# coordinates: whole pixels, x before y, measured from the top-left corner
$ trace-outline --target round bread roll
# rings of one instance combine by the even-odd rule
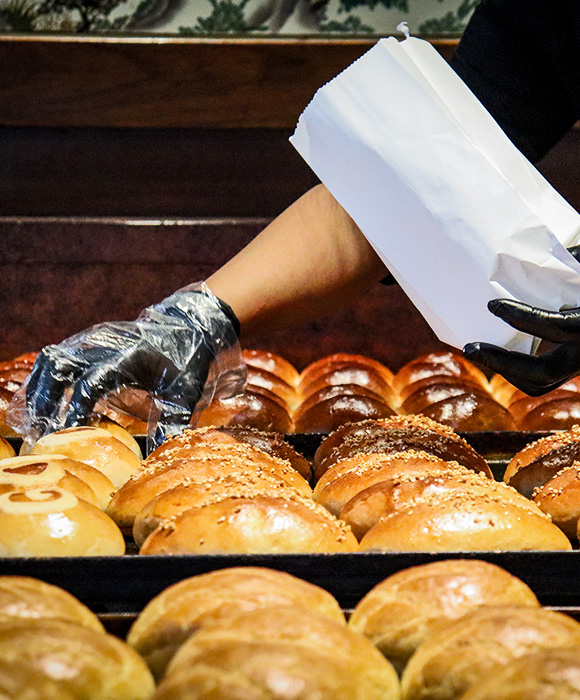
[[[173,460],[170,456],[146,466],[113,495],[107,511],[124,532],[131,532],[136,516],[147,503],[160,494],[184,483],[200,483],[207,484],[227,476],[242,481],[253,476],[260,477],[276,477],[307,496],[311,496],[312,490],[307,481],[286,461],[271,456],[247,444],[219,444],[213,445],[201,443],[191,446],[189,459],[183,455]]]
[[[95,416],[91,421],[91,425],[108,429],[116,436],[116,429],[110,427],[112,423],[131,435],[147,435],[149,417],[153,408],[153,401],[149,392],[135,387],[121,386],[100,398],[95,405],[93,412]],[[135,445],[129,445],[133,450]],[[125,438],[121,441],[128,443]]]
[[[392,454],[373,454],[361,455],[338,462],[323,475],[316,485],[313,494],[314,499],[335,515],[339,515],[349,501],[362,491],[373,485],[391,478],[397,478],[403,476],[415,476],[427,473],[433,474],[455,472],[464,474],[473,472],[456,462],[446,461],[425,452],[410,450]]]
[[[348,552],[357,550],[357,541],[348,527],[310,499],[296,494],[292,498],[257,495],[246,497],[219,499],[214,501],[209,496],[206,505],[190,509],[180,514],[173,520],[164,522],[147,538],[140,550],[140,554],[272,553]]]
[[[255,387],[251,390],[247,389],[242,393],[231,398],[214,400],[210,405],[201,412],[197,423],[197,427],[212,426],[231,426],[235,425],[256,428],[260,430],[278,432],[284,434],[292,432],[293,428],[292,420],[287,408],[277,398],[275,394],[268,395],[266,389]]]
[[[304,395],[304,389],[309,386],[312,382],[332,369],[339,369],[345,367],[353,367],[368,368],[381,377],[386,384],[392,384],[394,373],[385,365],[369,357],[363,355],[350,353],[335,353],[318,359],[307,365],[301,373],[299,379],[299,384]]]
[[[10,662],[0,661],[0,699],[5,700],[78,700],[78,696],[63,687],[60,682],[47,676],[42,672],[31,669],[29,665],[24,662],[16,660]]]
[[[296,433],[329,433],[344,424],[370,419],[378,419],[395,415],[395,411],[382,400],[378,400],[367,396],[363,396],[352,393],[341,393],[318,402],[302,413],[299,419],[295,418],[294,429]]]
[[[300,376],[298,370],[287,360],[279,355],[267,351],[255,349],[244,349],[242,352],[243,360],[248,367],[259,368],[278,376],[291,386],[295,387],[298,384]]]
[[[383,517],[404,508],[409,507],[417,500],[433,497],[452,498],[459,494],[467,492],[471,495],[494,495],[537,513],[542,513],[541,509],[514,489],[504,483],[495,481],[479,474],[462,469],[413,475],[407,475],[382,481],[364,489],[348,501],[340,512],[339,517],[347,523],[359,541]]]
[[[360,543],[360,550],[389,551],[423,551],[427,552],[462,551],[514,551],[537,550],[568,550],[572,548],[569,540],[546,516],[531,511],[496,495],[482,496],[472,496],[466,492],[446,498],[433,497],[414,502],[411,507],[405,508],[383,518],[365,534]]]
[[[132,648],[115,636],[93,630],[81,625],[67,621],[54,619],[37,619],[12,622],[0,621],[0,661],[11,663],[24,663],[34,672],[39,672],[59,682],[65,691],[70,691],[74,697],[89,700],[149,700],[154,690],[153,679],[144,661]]]
[[[580,423],[580,392],[562,392],[558,395],[546,399],[529,410],[525,416],[519,421],[518,428],[522,430],[536,432],[555,430],[568,430]],[[513,407],[509,407],[512,412]]]
[[[64,468],[58,460],[52,460],[50,455],[44,456],[21,456],[0,460],[0,494],[12,491],[26,491],[36,489],[44,489],[56,486],[72,493],[77,497],[95,506],[102,508],[101,504],[91,487],[85,482]]]
[[[529,444],[517,453],[509,462],[504,474],[504,481],[512,486],[526,497],[531,498],[534,490],[542,485],[562,469],[571,465],[576,460],[580,460],[580,426],[576,426],[570,430],[556,433],[539,439]]]
[[[489,395],[479,391],[468,390],[461,394],[449,397],[422,409],[420,413],[434,420],[451,427],[455,430],[466,432],[487,431],[512,431],[516,429],[515,421],[509,411]]]
[[[485,390],[476,384],[472,384],[466,381],[444,376],[442,377],[431,377],[406,387],[400,409],[403,414],[413,414],[420,413],[425,409],[432,405],[449,398],[463,394],[467,391],[476,391],[482,395],[486,395]]]
[[[296,424],[303,415],[317,404],[328,399],[334,398],[338,396],[355,396],[366,397],[377,402],[385,403],[383,397],[368,388],[353,384],[343,384],[339,385],[330,385],[322,388],[311,394],[300,403],[293,412],[293,417]],[[301,432],[297,429],[296,432]]]
[[[549,515],[553,523],[558,527],[571,539],[576,539],[578,522],[580,518],[580,462],[574,462],[571,466],[560,470],[555,476],[548,480],[540,487],[534,490],[532,500],[545,513]]]
[[[312,379],[308,382],[301,381],[298,389],[303,401],[315,393],[330,386],[351,385],[357,385],[379,395],[385,403],[395,406],[398,402],[398,398],[394,390],[383,374],[373,368],[358,364],[340,363],[329,367],[327,371]]]
[[[509,407],[513,400],[518,398],[522,392],[509,382],[501,374],[494,374],[489,381],[489,388],[493,396],[504,406]]]
[[[248,494],[281,497],[291,497],[299,493],[294,487],[288,486],[285,482],[270,475],[262,475],[258,477],[254,474],[225,476],[205,483],[188,483],[163,492],[148,502],[139,512],[135,518],[132,531],[134,540],[137,546],[141,547],[149,535],[166,520],[171,520],[186,510],[204,505],[207,501],[208,495],[214,498],[221,498],[242,497]]]
[[[56,618],[76,623],[100,632],[104,632],[104,628],[97,615],[75,597],[60,587],[45,582],[36,578],[24,576],[5,575],[0,577],[0,621],[8,618],[27,619]]]
[[[405,415],[373,421],[366,421],[341,427],[324,439],[314,455],[315,480],[319,479],[329,467],[340,460],[358,455],[379,452],[395,453],[410,450],[427,452],[443,459],[456,461],[463,465],[476,471],[483,471],[492,476],[491,470],[484,459],[462,438],[450,428],[421,415]]]
[[[162,676],[169,661],[187,638],[205,625],[230,618],[234,614],[271,606],[279,609],[285,606],[300,606],[311,612],[325,616],[337,623],[345,624],[344,614],[335,598],[324,589],[284,572],[260,567],[232,567],[194,576],[168,587],[149,602],[138,616],[128,632],[127,641],[144,658],[157,679]]]
[[[0,460],[3,459],[10,458],[15,456],[15,452],[13,448],[9,442],[4,438],[0,436]]]
[[[12,427],[7,424],[6,415],[14,394],[14,392],[0,384],[0,436],[12,437],[16,436],[16,434]],[[3,440],[3,448],[5,451],[6,447],[7,441]],[[5,456],[13,456],[7,452]]]
[[[206,626],[190,637],[181,647],[171,661],[167,670],[167,676],[174,683],[183,675],[187,677],[189,669],[193,667],[207,654],[229,649],[234,645],[246,646],[250,651],[255,645],[265,644],[284,647],[288,649],[300,647],[322,657],[340,661],[349,668],[353,676],[367,680],[369,688],[375,686],[375,697],[399,697],[399,683],[397,675],[392,666],[365,637],[328,618],[300,607],[280,607],[265,607],[240,613],[218,623]],[[381,688],[383,695],[377,695]]]
[[[105,429],[87,426],[70,428],[47,435],[40,439],[30,450],[30,454],[60,454],[75,460],[86,463],[105,474],[117,489],[121,486],[134,474],[138,473],[141,468],[141,462],[135,453],[128,447]]]
[[[298,395],[294,386],[288,383],[278,375],[259,367],[249,366],[247,372],[246,389],[262,388],[278,396],[281,400],[283,405],[291,412],[299,401]]]
[[[434,632],[424,641],[410,659],[403,673],[401,682],[404,700],[455,700],[475,684],[496,673],[511,660],[539,650],[580,644],[580,623],[566,615],[541,608],[522,606],[515,607],[503,606],[496,607],[486,606],[473,611],[454,621],[450,621],[445,628]]]
[[[104,416],[99,416],[97,421],[94,426],[105,430],[112,434],[116,438],[122,442],[133,451],[141,461],[143,458],[143,454],[138,442],[133,435],[138,433],[131,434],[127,429],[118,423]],[[146,430],[145,432],[141,434],[146,434]]]
[[[498,566],[484,561],[469,559],[451,559],[410,567],[390,576],[376,586],[359,601],[349,619],[348,624],[351,629],[365,635],[391,662],[400,674],[414,652],[433,632],[446,628],[450,620],[455,620],[470,611],[485,605],[519,605],[536,607],[540,605],[533,591],[523,582]]]
[[[112,519],[96,507],[57,487],[43,490],[39,489],[25,492],[13,491],[0,494],[0,557],[42,557],[120,555],[125,553],[125,542],[122,534]]]
[[[580,696],[580,645],[561,648],[549,648],[514,659],[500,669],[494,669],[492,674],[471,686],[467,692],[462,696],[462,700],[533,700],[578,700]]]
[[[463,377],[471,380],[487,388],[488,382],[483,372],[457,352],[443,350],[424,354],[406,363],[395,375],[392,382],[395,389],[400,392],[408,385],[427,377],[438,375],[439,376]]]

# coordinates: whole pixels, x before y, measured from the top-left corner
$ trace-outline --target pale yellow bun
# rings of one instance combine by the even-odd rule
[[[164,458],[144,468],[135,477],[130,479],[112,497],[107,512],[124,531],[131,531],[137,515],[146,504],[161,493],[185,483],[196,483],[209,484],[213,481],[227,477],[238,480],[251,479],[255,477],[263,477],[267,481],[277,478],[307,496],[311,496],[312,490],[307,481],[286,461],[271,456],[249,445],[241,444],[198,444],[191,447],[189,459],[182,455],[179,459]]]
[[[412,654],[432,633],[447,626],[449,622],[483,605],[522,605],[536,607],[540,605],[533,591],[522,581],[498,566],[481,560],[451,559],[411,567],[393,574],[377,585],[359,601],[349,619],[348,624],[351,629],[365,635],[393,664],[400,674]]]
[[[104,628],[97,615],[75,597],[60,587],[45,582],[39,579],[23,576],[4,575],[0,577],[0,620],[5,618],[26,619],[56,618],[76,623],[93,629],[104,633]]]
[[[253,349],[243,349],[242,354],[245,363],[250,367],[257,367],[276,375],[292,386],[297,386],[300,376],[298,371],[288,360],[277,354],[263,350]]]
[[[78,696],[63,687],[59,680],[52,679],[40,671],[33,670],[26,662],[17,660],[9,662],[0,660],[0,699],[5,700],[78,700]]]
[[[0,436],[0,459],[9,458],[15,456],[15,452],[12,446],[5,438]]]
[[[580,518],[580,462],[574,462],[572,466],[564,468],[533,492],[533,501],[540,509],[551,517],[553,523],[561,529],[569,538],[573,539],[577,538],[577,525]]]
[[[14,623],[0,622],[0,662],[24,662],[34,671],[41,672],[59,682],[65,691],[70,691],[74,697],[95,700],[149,700],[154,690],[153,679],[144,661],[132,648],[115,636],[96,631],[75,623],[53,619],[23,620]]]
[[[133,524],[132,532],[135,543],[140,547],[151,533],[164,521],[174,518],[189,508],[202,506],[207,502],[208,496],[224,498],[235,497],[242,497],[246,495],[271,495],[277,497],[290,497],[300,493],[293,487],[288,485],[281,480],[268,474],[257,476],[253,474],[243,474],[220,477],[208,482],[202,483],[193,482],[181,485],[163,492],[148,502],[138,513]]]
[[[572,548],[569,540],[548,518],[496,495],[471,496],[467,492],[445,498],[435,497],[415,501],[411,507],[405,508],[383,518],[365,534],[360,543],[360,550],[391,551],[424,551],[428,552],[463,551],[568,550]]]
[[[12,491],[26,491],[34,489],[44,489],[52,487],[56,487],[69,491],[79,498],[97,507],[101,507],[95,493],[87,483],[63,468],[62,464],[57,460],[52,460],[51,456],[26,455],[0,460],[0,494]]]
[[[315,500],[337,516],[351,499],[366,488],[388,479],[414,475],[456,472],[465,474],[473,472],[455,462],[446,461],[424,452],[410,450],[404,452],[389,454],[375,454],[361,455],[338,462],[323,475],[316,485],[313,494]]]
[[[104,416],[99,416],[98,421],[94,426],[106,430],[132,450],[139,459],[143,459],[142,451],[135,437],[124,427],[112,420]]]
[[[493,607],[486,606],[469,613],[454,621],[450,621],[446,628],[433,632],[419,647],[408,663],[403,673],[401,684],[405,700],[455,700],[476,683],[494,674],[513,659],[539,650],[580,644],[580,623],[566,615],[540,608],[522,606],[516,607],[503,606]]]
[[[348,523],[359,541],[382,517],[411,506],[414,501],[434,496],[451,498],[462,493],[473,495],[495,495],[522,507],[541,514],[541,509],[514,489],[504,483],[490,479],[483,475],[461,469],[452,468],[448,471],[437,471],[414,475],[409,474],[379,482],[362,490],[349,500],[340,512],[339,517]]]
[[[476,683],[462,696],[462,700],[578,700],[580,696],[580,645],[567,647],[546,649],[514,659],[502,668],[496,670],[488,677]]]
[[[167,588],[149,602],[134,622],[127,637],[127,642],[135,648],[147,662],[156,678],[160,678],[173,655],[187,638],[205,625],[226,619],[235,614],[266,607],[300,606],[318,615],[323,615],[337,623],[345,625],[344,614],[335,598],[324,589],[284,572],[260,567],[232,567],[188,578]]]
[[[287,606],[279,608],[271,606],[240,613],[213,625],[206,626],[190,637],[175,654],[166,671],[166,677],[175,682],[181,677],[187,678],[189,669],[195,666],[205,655],[230,649],[234,644],[249,649],[261,644],[288,649],[302,648],[320,657],[339,661],[350,670],[353,676],[368,681],[368,686],[382,689],[383,697],[398,697],[399,683],[397,675],[392,666],[366,638],[327,618],[300,607]]]
[[[563,468],[570,466],[576,459],[580,459],[580,426],[576,426],[570,430],[558,432],[535,441],[531,443],[518,452],[509,462],[504,475],[504,480],[526,496],[531,497],[534,489],[541,486]]]
[[[146,540],[140,550],[141,554],[269,553],[351,552],[357,549],[357,541],[348,527],[310,499],[296,494],[293,498],[256,495],[251,497],[229,498],[213,502],[209,497],[206,505],[190,509],[158,527]]]
[[[395,453],[411,449],[430,453],[442,459],[455,461],[475,471],[485,471],[491,477],[491,470],[485,460],[462,438],[451,428],[421,415],[400,415],[376,420],[368,420],[346,425],[339,428],[322,441],[314,456],[313,462],[316,481],[336,462],[362,454],[381,452],[386,453]]]
[[[141,469],[141,461],[132,450],[105,429],[87,426],[70,428],[50,434],[40,439],[30,450],[30,454],[60,454],[75,460],[86,463],[105,474],[117,489]]]
[[[96,507],[57,487],[43,490],[39,489],[25,492],[11,491],[0,495],[0,557],[32,557],[122,555],[125,551],[125,542],[121,532],[112,519]]]

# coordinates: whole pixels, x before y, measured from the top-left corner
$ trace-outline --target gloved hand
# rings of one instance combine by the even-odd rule
[[[489,343],[477,342],[467,344],[463,349],[463,353],[466,358],[494,372],[501,374],[507,380],[530,396],[539,396],[554,389],[580,373],[580,307],[557,312],[545,310],[512,300],[504,299],[497,299],[488,302],[488,309],[494,314],[516,329],[557,345],[537,356],[507,350]],[[580,262],[580,245],[567,249]]]
[[[41,351],[29,377],[14,398],[8,413],[9,423],[30,442],[48,433],[68,427],[88,423],[98,399],[123,385],[145,389],[152,395],[158,413],[149,420],[155,425],[154,443],[159,444],[166,435],[180,432],[188,425],[193,411],[207,405],[214,395],[230,396],[242,390],[245,379],[245,369],[238,343],[239,323],[231,308],[212,294],[203,282],[177,291],[161,302],[145,309],[135,321],[107,323],[96,325],[56,345],[47,346]]]

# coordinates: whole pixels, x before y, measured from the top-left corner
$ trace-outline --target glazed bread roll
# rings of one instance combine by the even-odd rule
[[[300,375],[298,371],[289,361],[277,354],[263,350],[257,349],[243,349],[242,354],[244,361],[248,367],[261,369],[277,376],[283,380],[292,387],[296,387],[300,379]]]
[[[166,521],[150,534],[140,549],[140,554],[268,553],[349,552],[357,549],[356,539],[346,524],[338,520],[311,499],[298,494],[284,498],[248,493],[248,497],[207,499],[206,505],[189,509],[170,521]]]
[[[42,557],[120,555],[125,553],[125,542],[122,534],[112,519],[96,507],[57,487],[38,489],[24,492],[18,491],[7,492],[0,495],[0,557]]]
[[[294,431],[298,433],[329,433],[346,423],[350,423],[370,419],[379,419],[395,415],[395,411],[381,398],[377,399],[370,396],[364,396],[356,392],[347,392],[338,392],[328,398],[314,402],[309,409],[302,411],[299,418],[294,417]],[[322,392],[318,391],[312,396],[320,396]]]
[[[8,662],[0,660],[0,697],[4,700],[77,700],[78,696],[64,688],[60,682],[49,677],[39,671],[32,670],[26,662],[18,661]]]
[[[293,487],[278,479],[269,475],[262,475],[258,477],[254,473],[241,476],[226,476],[204,483],[187,483],[164,492],[152,499],[140,510],[135,519],[132,531],[135,543],[140,547],[151,533],[165,521],[173,519],[189,508],[204,506],[210,494],[212,498],[220,498],[243,497],[247,495],[255,495],[281,497],[292,497],[300,492]]]
[[[385,656],[401,674],[409,659],[419,646],[435,631],[445,629],[450,622],[479,607],[486,605],[518,605],[536,607],[540,605],[533,591],[523,582],[498,566],[479,560],[456,559],[439,561],[408,568],[393,574],[377,585],[359,601],[348,621],[349,628],[366,636]]]
[[[392,382],[395,389],[400,392],[407,386],[425,378],[433,376],[448,376],[456,378],[464,378],[478,384],[487,389],[489,385],[483,372],[457,352],[443,350],[421,355],[405,364],[395,375]]]
[[[132,530],[137,515],[146,504],[160,494],[185,483],[194,483],[207,484],[210,492],[212,481],[226,477],[240,482],[258,476],[270,482],[274,479],[282,481],[307,496],[311,496],[312,490],[308,483],[288,462],[269,455],[247,444],[219,444],[213,445],[202,443],[191,447],[189,459],[182,455],[173,459],[169,455],[165,459],[152,462],[145,467],[114,494],[108,507],[107,512],[124,531],[128,532]]]
[[[566,467],[558,472],[541,486],[534,490],[532,500],[542,511],[549,515],[553,523],[558,527],[571,539],[577,539],[577,527],[580,516],[580,462],[574,462],[571,467]]]
[[[580,645],[561,648],[549,648],[514,659],[500,669],[494,669],[493,674],[470,687],[468,691],[462,696],[462,700],[531,700],[577,700],[580,696]]]
[[[156,678],[161,678],[169,661],[187,638],[205,625],[221,621],[242,612],[273,606],[279,609],[286,606],[300,606],[312,613],[325,616],[339,624],[345,625],[344,614],[335,598],[324,589],[284,572],[258,567],[231,567],[188,578],[167,588],[149,602],[135,620],[127,637],[127,642],[136,649],[146,661]]]
[[[434,420],[451,427],[455,430],[466,432],[485,431],[512,431],[516,429],[516,424],[510,412],[489,395],[480,391],[467,389],[464,393],[444,399],[422,409],[420,413]]]
[[[249,366],[247,369],[246,389],[254,390],[263,389],[275,395],[280,399],[283,406],[291,413],[299,401],[295,386],[288,383],[278,375],[259,367],[253,366]]]
[[[421,644],[409,661],[403,673],[401,682],[404,700],[454,700],[480,681],[497,673],[501,667],[518,657],[544,649],[562,647],[580,644],[580,624],[569,616],[544,609],[524,606],[514,607],[503,606],[495,607],[486,606],[469,613],[454,621],[450,621],[445,628],[434,632]]]
[[[39,579],[23,576],[5,575],[0,577],[0,620],[4,621],[8,618],[19,619],[34,619],[55,618],[79,624],[99,632],[104,632],[104,628],[97,615],[75,597],[60,587],[45,582]]]
[[[481,386],[469,381],[452,377],[442,376],[443,377],[434,376],[419,381],[406,387],[401,396],[402,402],[400,408],[401,412],[405,414],[411,414],[420,413],[429,406],[445,399],[462,394],[469,390],[475,390],[483,395],[487,394]]]
[[[201,412],[197,423],[197,427],[212,426],[238,426],[253,427],[260,430],[278,432],[284,434],[293,432],[292,419],[286,404],[280,401],[277,395],[259,387],[245,388],[244,392],[231,398],[214,400],[208,407]]]
[[[323,357],[310,363],[300,374],[298,384],[303,395],[308,393],[307,388],[314,381],[331,370],[336,370],[354,368],[354,370],[360,369],[363,380],[364,382],[364,370],[369,369],[376,375],[381,376],[382,382],[390,386],[393,381],[393,372],[385,365],[369,357],[363,355],[350,353],[335,353]],[[359,380],[358,385],[363,385]],[[341,383],[351,383],[345,381]]]
[[[496,495],[478,496],[465,492],[451,497],[434,497],[415,501],[411,506],[384,517],[364,535],[360,543],[360,550],[387,551],[423,551],[427,552],[462,551],[514,551],[537,550],[568,550],[572,548],[569,540],[546,516],[531,511]]]
[[[62,688],[76,698],[88,700],[149,700],[154,690],[153,679],[144,661],[132,648],[115,636],[93,630],[81,625],[67,621],[54,619],[38,619],[13,622],[0,621],[0,661],[8,663],[25,663],[32,671],[41,673],[59,682]]]
[[[116,438],[122,442],[133,451],[140,460],[144,458],[139,444],[133,435],[138,433],[131,433],[124,427],[118,423],[104,416],[99,416],[94,426],[105,430],[111,433]],[[146,434],[146,429],[145,431],[140,434]]]
[[[442,425],[424,416],[409,416],[392,417],[375,421],[366,421],[341,427],[324,439],[314,455],[315,480],[318,480],[327,469],[340,460],[363,454],[380,452],[393,453],[411,450],[427,452],[445,460],[457,462],[476,471],[484,471],[491,477],[491,471],[485,460],[462,438],[447,426]]]
[[[562,469],[571,465],[576,460],[580,460],[580,426],[576,426],[570,430],[556,433],[542,438],[529,444],[517,453],[509,462],[504,475],[504,481],[512,486],[528,498],[532,497],[534,489],[540,487]]]
[[[455,462],[446,461],[425,452],[410,450],[391,454],[366,454],[339,461],[324,474],[316,485],[313,494],[314,499],[335,515],[339,515],[349,501],[362,491],[385,480],[405,476],[418,476],[426,473],[439,474],[454,472],[464,474],[475,473]]]
[[[434,497],[452,498],[463,493],[474,495],[494,495],[537,513],[542,513],[541,509],[508,485],[490,479],[480,474],[451,469],[447,472],[436,471],[429,473],[414,475],[407,475],[382,481],[362,490],[347,502],[340,512],[339,517],[349,525],[359,541],[381,518],[404,508],[410,507],[418,500]]]
[[[141,461],[132,450],[105,429],[87,426],[70,428],[47,435],[39,440],[30,450],[30,454],[60,454],[70,458],[87,464],[100,471],[107,476],[117,489],[121,486],[133,475],[139,472],[141,467]]]
[[[15,452],[13,448],[9,442],[4,438],[0,436],[0,459],[10,458],[15,456]]]
[[[236,647],[246,648],[251,655],[253,649],[283,649],[289,651],[299,648],[309,651],[322,661],[326,658],[341,662],[358,681],[354,687],[368,692],[374,689],[374,694],[353,695],[357,697],[399,698],[399,683],[397,675],[392,666],[365,637],[351,631],[345,626],[303,608],[286,606],[281,608],[266,607],[240,613],[220,623],[206,626],[190,637],[179,649],[169,665],[166,676],[170,683],[175,684],[181,678],[187,679],[190,670],[210,655],[214,656],[222,651],[227,655],[229,650]],[[286,691],[295,692],[286,681]],[[269,664],[271,671],[276,672],[275,666]],[[244,665],[239,670],[243,674]]]

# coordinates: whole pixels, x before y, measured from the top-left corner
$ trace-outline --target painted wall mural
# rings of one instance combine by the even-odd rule
[[[436,37],[455,37],[460,35],[479,0],[0,0],[0,32],[35,33],[39,32],[153,34],[192,36],[225,35],[279,36],[298,35],[360,36],[393,34],[401,21],[407,21],[413,34]]]

